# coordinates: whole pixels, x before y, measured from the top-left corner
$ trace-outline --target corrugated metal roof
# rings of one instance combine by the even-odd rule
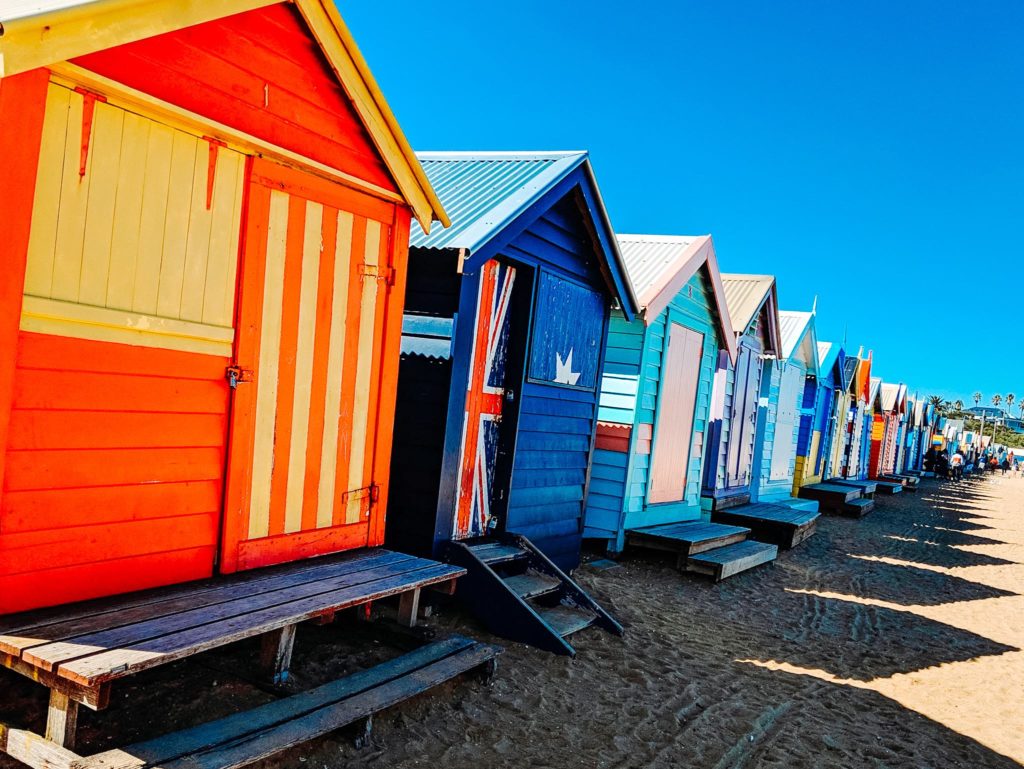
[[[729,314],[737,334],[741,334],[747,329],[771,288],[775,280],[774,276],[766,275],[728,274],[722,273],[721,277]]]
[[[782,340],[782,357],[787,358],[791,357],[802,337],[805,330],[813,315],[811,312],[795,311],[779,311],[780,323],[780,332]]]
[[[829,371],[835,366],[843,349],[841,345],[829,342],[818,342],[817,346],[818,350],[819,372],[822,377],[827,376]],[[841,381],[837,383],[841,386],[843,382],[850,381],[846,372],[846,358],[843,363],[842,371],[840,375]]]
[[[834,346],[834,344],[830,342],[823,342],[819,341],[817,344],[817,350],[819,365],[823,370],[826,359],[830,356],[828,355]],[[836,355],[838,355],[838,347],[836,350]]]
[[[672,277],[672,268],[676,266],[685,253],[700,242],[707,241],[708,236],[630,235],[616,235],[630,281],[638,300],[645,306],[652,295],[657,293]]]
[[[529,207],[554,184],[587,159],[587,152],[574,151],[570,152],[520,152],[498,153],[460,152],[422,152],[417,154],[429,180],[451,220],[451,226],[445,229],[434,229],[428,236],[416,222],[411,226],[410,243],[411,247],[466,249],[470,254]]]

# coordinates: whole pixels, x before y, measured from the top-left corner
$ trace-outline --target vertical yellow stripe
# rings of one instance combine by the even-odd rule
[[[292,424],[286,492],[285,523],[284,530],[289,533],[301,530],[306,466],[317,313],[318,282],[322,247],[322,228],[323,206],[314,202],[308,202],[306,211],[301,273]]]
[[[65,144],[65,152],[60,204],[50,298],[72,301],[78,301],[79,284],[88,196],[91,174],[87,172],[83,179],[79,177],[80,147],[83,112],[83,96],[71,92]],[[91,162],[87,168],[94,167]]]
[[[206,197],[209,156],[208,142],[198,140],[195,151],[191,198],[188,213],[186,247],[178,315],[180,319],[196,322],[202,321],[208,262],[210,255],[211,227],[213,220],[213,211],[206,208]]]
[[[236,191],[241,191],[243,159],[241,155],[221,148],[218,158],[211,213],[212,218],[202,315],[202,322],[223,326],[231,326],[233,320],[234,272],[233,266],[237,261],[237,236],[239,219],[235,217]]]
[[[157,313],[160,271],[171,168],[174,132],[168,127],[153,123],[149,131],[140,223],[140,248],[137,260],[132,305],[133,311],[153,315]]]
[[[84,237],[79,293],[79,303],[105,307],[110,264],[114,214],[121,154],[124,111],[102,103],[95,103],[93,134],[88,157],[88,172],[91,178]]]
[[[279,384],[278,378],[282,320],[284,279],[288,220],[288,195],[279,191],[272,191],[270,200],[263,302],[260,338],[260,351],[256,382],[257,391],[252,480],[248,535],[249,539],[267,536],[269,531],[272,473],[274,458],[274,437]]]
[[[326,384],[326,397],[318,493],[317,528],[332,526],[336,485],[339,427],[341,415],[342,381],[345,348],[353,223],[353,217],[350,212],[338,212],[333,295]]]
[[[348,486],[349,490],[360,488],[364,485],[364,468],[370,395],[369,391],[372,373],[376,303],[378,282],[372,275],[362,276],[362,291],[360,307],[360,320],[356,377],[352,419],[351,449]],[[377,267],[381,233],[381,222],[367,220],[364,254],[364,262],[367,267]],[[358,522],[363,504],[362,499],[352,499],[346,511],[346,523]]]
[[[25,280],[25,293],[33,296],[50,297],[61,197],[61,189],[65,159],[65,144],[68,138],[68,114],[70,106],[70,91],[51,84],[48,90],[42,135]]]
[[[125,113],[122,137],[122,152],[118,178],[112,229],[112,244],[106,292],[106,307],[131,311],[139,252],[143,193],[145,183],[147,151],[151,121],[131,113]]]
[[[190,211],[193,194],[193,184],[198,140],[191,136],[175,131],[173,138],[171,168],[165,220],[161,241],[163,245],[156,313],[161,317],[180,318]]]

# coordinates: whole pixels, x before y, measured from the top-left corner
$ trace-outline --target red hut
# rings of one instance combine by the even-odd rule
[[[0,10],[0,152],[4,159],[4,234],[0,246],[0,614],[133,590],[382,543],[410,217],[425,227],[446,217],[331,0],[229,0],[202,3],[53,0]]]

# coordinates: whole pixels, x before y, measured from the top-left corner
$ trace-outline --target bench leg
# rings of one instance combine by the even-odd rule
[[[497,671],[498,661],[495,656],[481,665],[477,670],[478,680],[484,685],[490,685]]]
[[[278,685],[284,683],[288,678],[295,638],[296,626],[292,625],[265,634],[262,638],[261,659],[261,666],[265,675],[273,684]]]
[[[401,594],[398,613],[398,621],[400,625],[411,627],[416,627],[419,608],[420,594],[420,588],[415,589]]]
[[[368,715],[361,723],[356,726],[357,731],[353,739],[353,745],[357,750],[361,750],[370,745],[372,735],[373,721],[373,715]]]
[[[67,694],[51,689],[48,710],[45,738],[69,750],[74,750],[77,723],[78,707],[78,702],[69,698]]]

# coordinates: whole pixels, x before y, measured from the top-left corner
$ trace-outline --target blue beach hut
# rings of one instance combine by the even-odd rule
[[[758,501],[784,504],[810,510],[816,509],[816,503],[795,500],[792,495],[800,426],[800,413],[806,378],[818,378],[817,343],[813,312],[779,311],[782,345],[781,356],[769,361],[760,391],[761,406],[759,410],[758,436],[755,440],[754,479],[751,496]]]
[[[793,490],[797,495],[802,487],[820,483],[825,475],[835,432],[834,427],[837,422],[837,410],[840,404],[839,396],[845,391],[845,352],[840,345],[829,342],[817,342],[817,350],[819,375],[806,377],[801,407]]]
[[[734,363],[737,347],[711,236],[620,235],[618,241],[641,313],[630,322],[620,311],[613,312],[607,340],[606,364],[602,382],[598,429],[585,521],[585,537],[603,540],[608,550],[617,554],[627,544],[676,552],[680,567],[708,573],[717,578],[736,572],[728,555],[743,553],[753,566],[756,553],[771,561],[775,548],[742,541],[746,536],[730,527],[715,527],[701,520],[701,483],[714,375],[720,359]]]
[[[628,322],[635,317],[635,300],[586,152],[538,153],[420,153],[419,159],[452,220],[450,228],[426,233],[412,226],[391,470],[397,483],[389,501],[386,540],[390,547],[416,553],[444,554],[469,570],[459,587],[460,595],[498,634],[571,655],[567,635],[592,623],[622,629],[567,576],[579,564],[584,508],[594,439],[607,324],[612,306]]]
[[[706,446],[707,457],[702,482],[702,503],[707,510],[721,510],[750,502],[760,386],[767,359],[781,354],[781,344],[775,280],[771,275],[722,274],[722,282],[737,348],[735,360],[720,354],[714,377],[712,402]]]

